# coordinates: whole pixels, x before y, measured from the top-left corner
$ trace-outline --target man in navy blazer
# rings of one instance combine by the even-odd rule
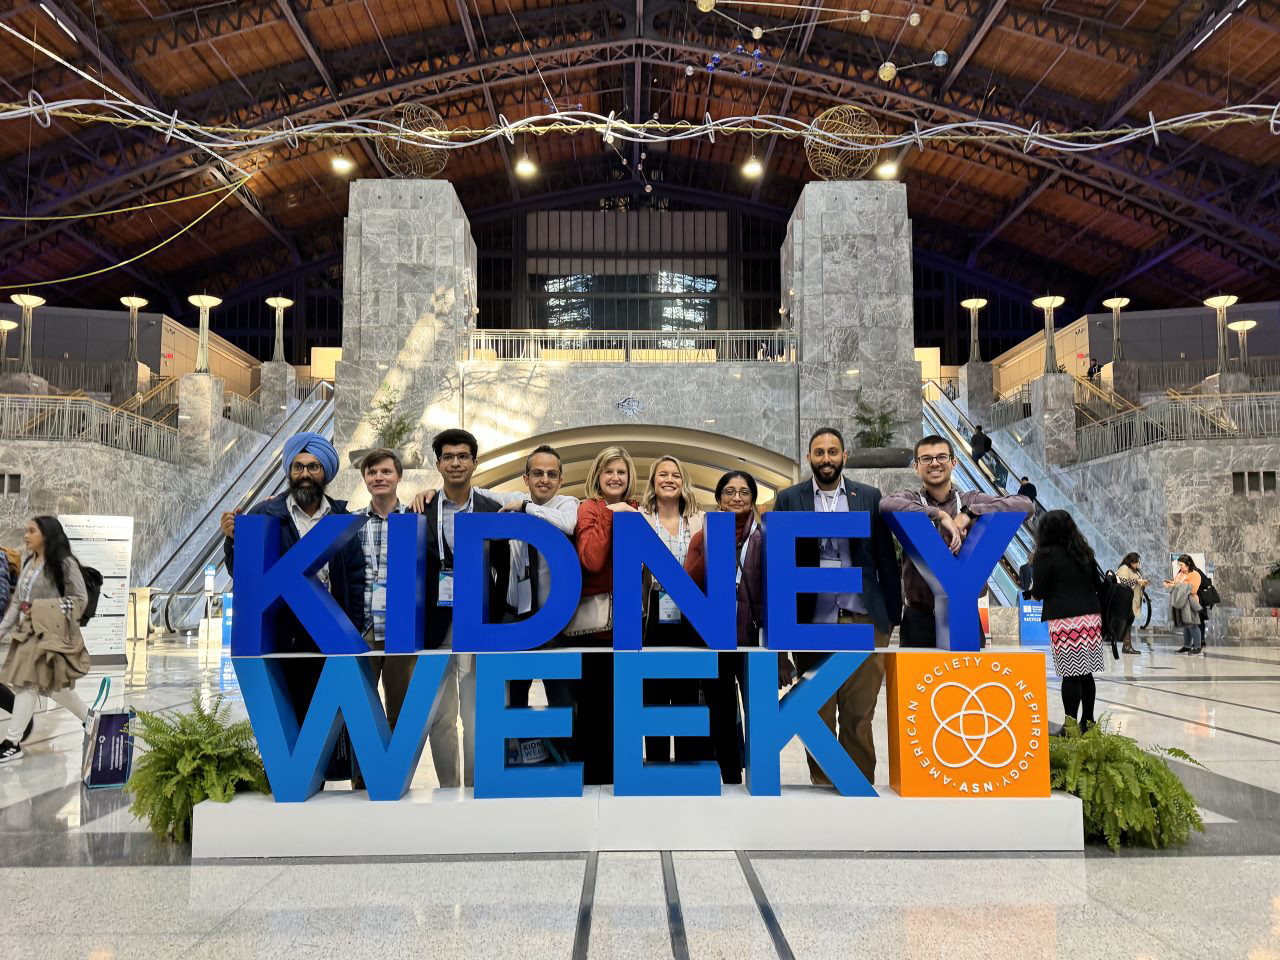
[[[316,433],[302,432],[284,442],[282,463],[288,482],[288,491],[254,505],[247,514],[273,516],[280,521],[280,555],[284,555],[325,516],[348,514],[347,502],[330,498],[324,491],[336,474],[339,462],[337,452],[329,441]],[[289,607],[282,606],[276,619],[276,651],[282,653],[310,653],[318,656],[288,659],[283,665],[286,682],[299,724],[304,719],[325,661],[312,638]],[[317,575],[360,634],[365,631],[365,562],[359,537],[351,539]],[[234,578],[234,513],[228,512],[221,516],[221,528],[224,535],[224,560]],[[331,779],[345,779],[351,775],[349,766],[345,770],[331,769]],[[344,742],[337,750],[341,754],[347,750]]]
[[[842,435],[835,427],[822,427],[811,436],[806,458],[811,470],[811,477],[778,493],[774,510],[870,513],[871,533],[870,538],[801,539],[796,544],[797,565],[859,567],[862,572],[862,591],[856,594],[801,594],[797,600],[798,618],[805,623],[869,623],[874,627],[875,647],[887,647],[893,627],[901,622],[902,602],[900,573],[892,538],[879,510],[880,491],[872,486],[852,481],[842,475],[847,456]],[[874,782],[876,764],[872,722],[885,671],[883,657],[874,654],[849,677],[819,714],[869,782]],[[821,663],[826,654],[797,652],[792,655],[799,675]],[[813,784],[830,785],[830,781],[810,754],[808,760]]]

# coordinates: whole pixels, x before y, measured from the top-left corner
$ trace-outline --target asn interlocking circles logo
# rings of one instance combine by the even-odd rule
[[[1017,739],[1010,725],[1016,709],[1016,702],[1008,687],[997,681],[990,681],[973,688],[954,681],[946,681],[935,688],[930,700],[930,707],[937,725],[931,740],[935,761],[946,768],[957,769],[976,762],[990,769],[1002,769],[1015,759],[1018,748]],[[951,688],[964,694],[957,707],[954,698],[942,695]],[[939,699],[949,703],[940,710]]]
[[[985,654],[939,656],[927,662],[906,660],[896,671],[912,669],[910,683],[915,695],[907,696],[900,728],[902,759],[916,771],[900,778],[916,796],[961,794],[1024,795],[1046,775],[1041,707],[1045,693],[1041,681],[1043,661],[1022,657],[1000,658]]]

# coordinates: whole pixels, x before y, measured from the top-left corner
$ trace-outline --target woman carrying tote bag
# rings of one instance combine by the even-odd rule
[[[76,681],[89,672],[90,662],[78,622],[88,597],[81,571],[60,522],[53,516],[36,516],[27,526],[23,541],[27,552],[8,608],[0,622],[0,636],[9,638],[9,651],[0,670],[0,681],[16,689],[15,702],[7,731],[0,743],[0,763],[18,762],[23,756],[20,741],[33,715],[38,695],[46,696],[72,712],[83,724],[88,721],[89,708],[74,690]]]
[[[613,517],[616,512],[636,511],[637,505],[633,498],[636,470],[630,454],[619,446],[609,446],[596,455],[585,482],[585,498],[579,506],[575,543],[582,570],[582,603],[564,633],[580,646],[612,649],[613,618]],[[582,676],[576,687],[577,715],[575,729],[576,752],[583,764],[585,784],[612,784],[613,762],[613,674],[611,653],[587,653],[582,656]]]

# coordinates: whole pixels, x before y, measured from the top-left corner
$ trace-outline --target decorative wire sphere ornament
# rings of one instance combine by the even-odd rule
[[[447,158],[447,150],[392,136],[375,137],[376,150],[379,158],[393,176],[400,178],[422,179],[434,177],[443,171]],[[441,132],[446,127],[441,115],[430,107],[416,103],[402,104],[389,118],[410,133],[432,130]]]
[[[878,153],[876,149],[857,149],[829,142],[833,137],[847,143],[874,146],[878,141],[880,130],[877,122],[871,114],[859,107],[847,104],[842,104],[826,109],[814,119],[804,137],[806,158],[813,173],[823,180],[853,180],[861,177],[873,168]]]

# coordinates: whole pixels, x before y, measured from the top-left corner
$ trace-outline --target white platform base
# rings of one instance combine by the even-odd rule
[[[1046,799],[903,799],[884,787],[879,798],[843,798],[830,790],[802,786],[784,787],[781,797],[751,797],[742,786],[726,786],[721,797],[614,797],[610,788],[588,787],[581,798],[474,800],[463,790],[414,790],[396,803],[371,803],[363,792],[327,791],[302,804],[278,804],[268,797],[244,794],[228,804],[205,802],[194,808],[193,849],[194,858],[347,857],[410,855],[662,850],[922,851],[1072,851],[1084,849],[1080,800],[1059,792]]]

